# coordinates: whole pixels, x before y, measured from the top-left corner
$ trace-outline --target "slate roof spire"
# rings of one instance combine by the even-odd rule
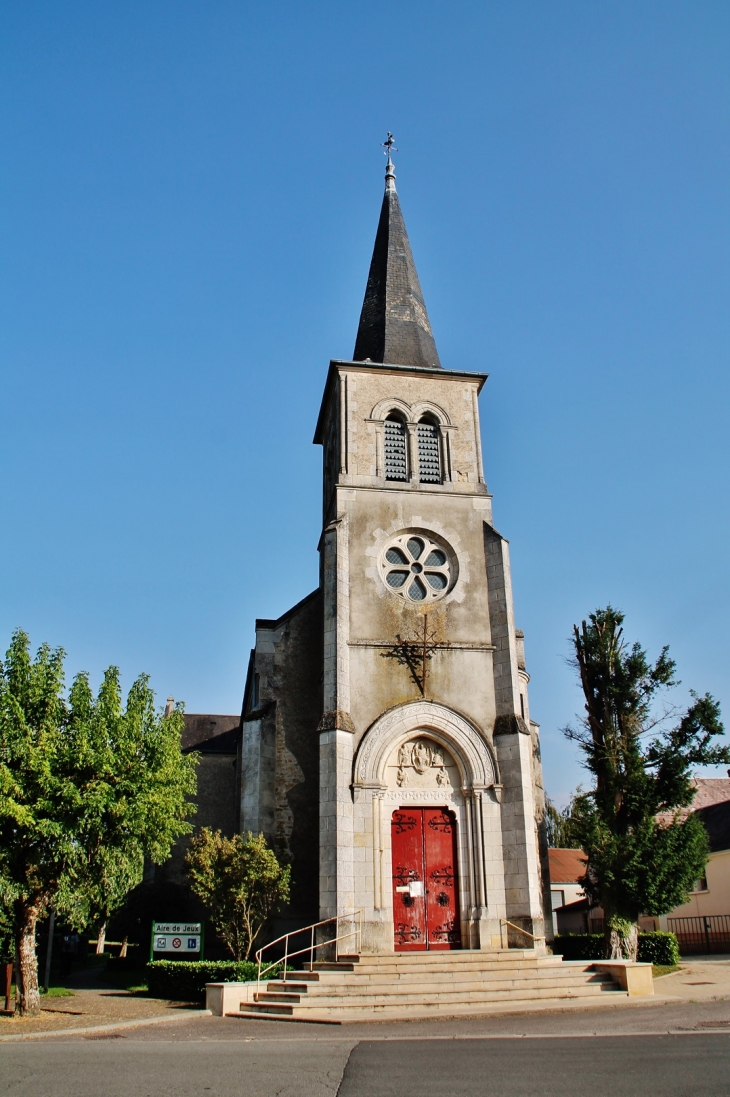
[[[383,143],[387,151],[385,190],[353,356],[353,360],[431,368],[441,368],[407,234],[395,185],[395,173],[391,155],[393,136],[388,132],[388,140]]]

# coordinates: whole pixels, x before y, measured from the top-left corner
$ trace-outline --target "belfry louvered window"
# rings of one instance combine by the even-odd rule
[[[441,483],[441,476],[439,445],[439,429],[436,424],[428,420],[422,420],[417,427],[419,471],[419,478],[421,482],[434,483]]]
[[[401,420],[394,417],[388,417],[384,422],[384,436],[385,476],[386,480],[407,481],[406,436],[406,430],[405,425]]]

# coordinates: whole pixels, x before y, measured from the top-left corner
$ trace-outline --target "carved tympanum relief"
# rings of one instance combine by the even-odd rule
[[[433,740],[419,736],[404,743],[391,755],[387,767],[387,778],[389,787],[408,788],[459,788],[461,782],[458,768],[452,756],[439,744]]]

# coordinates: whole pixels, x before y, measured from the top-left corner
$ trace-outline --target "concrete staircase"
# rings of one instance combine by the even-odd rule
[[[540,954],[533,950],[509,949],[486,953],[477,951],[423,952],[382,955],[341,956],[338,962],[315,962],[311,971],[289,973],[286,981],[278,980],[247,988],[249,1000],[241,1002],[239,1010],[226,1010],[228,1015],[260,1019],[340,1023],[346,1021],[468,1015],[534,1008],[536,1004],[560,1006],[571,1000],[593,1004],[598,998],[616,1000],[627,996],[608,974],[597,973],[590,962],[564,962],[560,956]]]

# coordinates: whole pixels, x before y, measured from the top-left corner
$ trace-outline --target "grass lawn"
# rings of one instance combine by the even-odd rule
[[[669,975],[682,969],[680,965],[663,965],[653,964],[653,977],[657,978],[665,975]]]
[[[50,987],[46,993],[41,987],[40,990],[40,994],[42,998],[57,998],[74,996],[74,992],[64,987]],[[11,997],[15,997],[15,984],[13,984],[11,988]]]

